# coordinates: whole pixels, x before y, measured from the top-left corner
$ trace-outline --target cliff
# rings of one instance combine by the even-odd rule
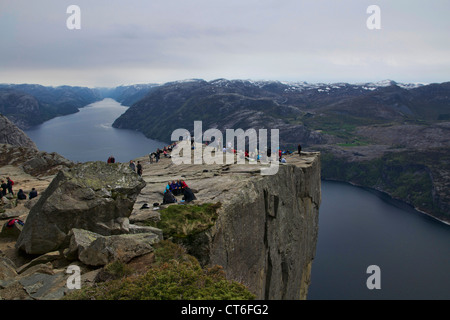
[[[26,134],[7,118],[0,114],[0,144],[9,144],[15,146],[21,146],[33,149],[37,149],[35,144]]]
[[[145,224],[150,220],[158,221],[167,214],[164,210],[155,210],[141,209],[143,204],[161,203],[164,189],[168,181],[182,179],[195,191],[196,199],[189,205],[198,206],[205,204],[218,204],[217,215],[212,226],[203,231],[171,237],[173,241],[181,243],[205,266],[219,265],[223,266],[228,278],[244,283],[258,299],[302,299],[306,298],[318,234],[318,215],[321,198],[320,183],[320,157],[318,153],[304,153],[301,157],[294,155],[288,156],[288,164],[280,165],[278,173],[272,176],[262,176],[258,165],[243,164],[223,165],[175,165],[168,158],[151,165],[145,158],[137,159],[145,163],[143,177],[147,184],[137,199],[134,210],[130,218],[130,223]]]
[[[223,270],[226,279],[244,284],[257,299],[306,299],[318,233],[318,212],[321,199],[320,184],[320,158],[318,153],[306,153],[288,156],[288,164],[280,164],[277,175],[261,176],[259,165],[242,164],[206,165],[175,165],[170,159],[164,158],[157,163],[150,163],[147,157],[138,159],[143,165],[142,187],[133,205],[127,207],[129,218],[124,220],[124,234],[108,236],[93,235],[92,231],[71,229],[70,249],[59,252],[36,251],[30,256],[11,248],[34,244],[32,237],[26,237],[27,226],[33,229],[33,213],[48,214],[47,211],[62,208],[65,217],[62,223],[91,226],[96,223],[73,213],[70,202],[53,199],[48,195],[56,189],[52,187],[60,181],[63,174],[78,168],[70,163],[54,163],[42,155],[55,169],[59,165],[71,168],[59,172],[50,184],[52,170],[42,171],[47,165],[31,170],[27,155],[23,159],[27,165],[8,160],[15,152],[16,148],[4,145],[4,169],[12,170],[17,167],[13,176],[18,176],[19,170],[29,169],[30,174],[24,172],[16,182],[22,187],[39,182],[48,184],[46,190],[42,184],[38,189],[39,195],[37,203],[30,200],[12,209],[6,209],[3,224],[12,217],[8,213],[15,211],[17,216],[26,223],[22,233],[13,237],[0,238],[0,259],[6,266],[0,266],[0,296],[6,299],[59,299],[67,293],[66,281],[69,276],[65,271],[66,267],[74,262],[82,267],[83,286],[91,286],[108,266],[102,266],[118,255],[128,264],[145,263],[147,271],[154,261],[153,243],[146,243],[147,233],[157,232],[158,236],[152,235],[152,241],[158,241],[156,237],[163,237],[174,243],[182,244],[187,253],[195,257],[207,273]],[[70,193],[86,202],[72,205],[77,210],[89,211],[88,202],[105,203],[111,213],[122,214],[122,204],[111,208],[112,203],[101,191],[97,198],[93,193],[91,183],[97,176],[111,184],[102,176],[117,167],[101,163],[79,164],[80,168],[103,165],[104,169],[92,170],[82,178],[90,183],[85,191],[77,187]],[[187,204],[183,203],[179,195],[177,204],[161,205],[166,182],[183,178],[195,194],[197,199]],[[164,226],[160,235],[152,224],[160,225],[173,209],[181,209],[185,211],[178,217],[181,231],[178,235],[170,234]],[[204,206],[213,210],[211,223],[206,223],[194,217],[196,211]],[[118,176],[118,181],[127,180],[121,178],[132,174],[127,165],[121,164],[122,172],[107,174],[112,177]],[[112,221],[109,215],[101,213],[96,220],[103,225]],[[55,235],[40,227],[34,229],[38,237]],[[145,209],[141,206],[159,203],[158,210]],[[32,291],[35,285],[42,287],[38,292]],[[113,199],[121,199],[111,191]],[[25,155],[26,148],[18,148]],[[47,227],[54,227],[53,223],[47,223]],[[105,252],[112,253],[105,258]],[[45,175],[45,180],[37,177]],[[183,258],[185,263],[191,258]]]

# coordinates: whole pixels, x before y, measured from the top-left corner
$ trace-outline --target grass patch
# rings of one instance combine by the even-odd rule
[[[178,238],[185,238],[202,232],[212,227],[214,224],[218,216],[217,210],[222,205],[219,203],[213,204],[194,205],[172,205],[160,211],[161,220],[157,222],[150,221],[146,224],[163,230],[164,238],[169,238],[173,237]]]
[[[222,267],[218,266],[202,269],[198,261],[193,257],[187,254],[183,248],[165,239],[154,246],[155,251],[155,261],[147,273],[139,275],[133,275],[120,279],[99,283],[94,286],[75,291],[66,296],[63,300],[199,300],[252,300],[256,297],[243,285],[237,282],[227,280]],[[123,268],[118,265],[110,266],[113,270],[119,269],[119,273]]]

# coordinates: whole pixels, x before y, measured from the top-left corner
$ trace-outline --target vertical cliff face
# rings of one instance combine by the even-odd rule
[[[280,167],[278,174],[271,176],[255,176],[248,180],[247,185],[229,201],[224,203],[216,225],[210,232],[210,264],[218,264],[223,266],[229,277],[242,281],[261,299],[306,299],[312,262],[314,257],[318,232],[318,215],[321,198],[320,185],[320,161],[317,153],[301,160],[292,158],[292,164]]]
[[[301,157],[296,154],[287,157],[287,164],[281,164],[276,175],[262,176],[258,165],[225,165],[175,165],[168,159],[164,159],[158,163],[144,165],[144,179],[147,184],[138,198],[130,222],[138,224],[140,219],[145,219],[145,210],[139,210],[143,203],[162,202],[162,193],[168,181],[184,179],[195,192],[197,200],[193,201],[193,205],[207,203],[220,204],[217,217],[213,226],[205,231],[190,236],[172,240],[183,243],[191,255],[196,256],[203,265],[219,265],[223,266],[228,278],[244,283],[260,299],[305,299],[307,294],[312,262],[315,252],[318,233],[318,215],[321,196],[320,157],[318,153],[303,153]]]
[[[0,114],[0,144],[9,144],[15,146],[21,146],[37,150],[37,148],[33,141],[20,129],[7,118]]]

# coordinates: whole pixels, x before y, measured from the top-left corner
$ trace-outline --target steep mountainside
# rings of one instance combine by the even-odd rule
[[[26,129],[32,126],[40,124],[52,118],[78,112],[78,109],[96,101],[101,100],[101,95],[97,90],[83,87],[72,87],[68,86],[52,87],[47,87],[39,85],[25,84],[2,84],[0,87],[0,112],[6,116],[13,122],[22,129]]]
[[[25,147],[33,149],[37,149],[37,148],[34,142],[21,130],[8,119],[0,114],[0,144],[8,144],[14,146],[18,146]]]
[[[287,146],[301,142],[305,145],[321,144],[337,140],[342,143],[348,142],[344,134],[356,126],[372,124],[391,123],[421,123],[425,121],[432,122],[446,119],[450,114],[450,83],[437,84],[414,87],[400,86],[392,82],[388,85],[360,84],[362,85],[340,84],[327,85],[291,84],[276,82],[254,82],[237,80],[231,81],[221,79],[212,81],[195,80],[169,83],[155,88],[141,100],[136,103],[114,123],[114,127],[139,130],[148,137],[170,142],[170,133],[177,128],[185,128],[192,131],[193,120],[203,120],[203,127],[221,129],[276,128],[280,130],[282,145]]]

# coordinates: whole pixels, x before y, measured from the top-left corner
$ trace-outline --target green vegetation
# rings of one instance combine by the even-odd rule
[[[214,223],[217,218],[217,209],[222,205],[219,203],[213,204],[194,205],[173,205],[161,210],[161,220],[157,222],[152,221],[147,223],[148,225],[162,229],[166,238],[186,238],[202,232],[210,228]]]
[[[133,273],[133,269],[126,264],[122,263],[119,261],[114,261],[104,267],[103,271],[108,274],[111,278],[116,279],[120,279],[130,275]]]
[[[431,168],[442,166],[441,162],[449,161],[450,156],[444,157],[440,154],[428,153],[417,153],[409,151],[403,152],[394,152],[387,154],[382,157],[368,161],[354,162],[349,162],[330,153],[323,153],[321,157],[322,167],[322,177],[326,179],[331,179],[345,181],[372,188],[383,190],[395,198],[401,199],[422,210],[433,212],[437,216],[441,216],[444,214],[435,201],[433,197],[433,186],[430,174]]]
[[[256,298],[245,286],[236,282],[227,280],[221,266],[215,266],[211,268],[203,269],[195,258],[186,254],[181,247],[169,241],[165,240],[155,245],[155,261],[147,273],[140,275],[133,275],[102,283],[75,291],[66,296],[65,300],[190,300],[194,299],[217,300],[248,300]],[[108,268],[123,270],[117,263],[114,267]]]
[[[344,115],[324,115],[322,116],[305,116],[303,120],[304,125],[313,130],[319,130],[326,134],[334,136],[344,140],[343,146],[356,146],[367,145],[368,143],[367,139],[356,136],[355,132],[357,127],[361,126],[382,123],[378,120]]]

